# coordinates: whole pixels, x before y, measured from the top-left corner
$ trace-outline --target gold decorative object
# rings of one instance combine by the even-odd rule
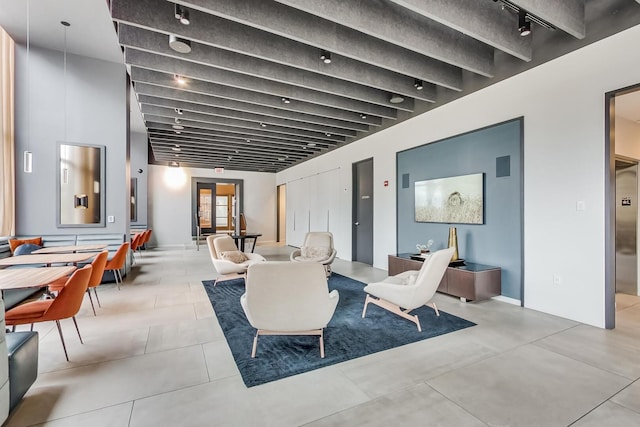
[[[458,260],[459,259],[458,248],[457,235],[457,231],[455,227],[449,227],[449,232],[448,247],[451,247],[455,248],[451,260],[453,262]]]

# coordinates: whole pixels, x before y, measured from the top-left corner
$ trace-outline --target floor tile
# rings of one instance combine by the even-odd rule
[[[604,403],[593,411],[582,418],[572,425],[572,427],[600,427],[604,426],[609,427],[623,427],[636,426],[640,425],[640,413],[635,412],[624,407],[608,401]]]
[[[130,402],[116,405],[70,417],[63,418],[36,425],[35,427],[45,426],[48,427],[84,427],[88,426],[95,427],[128,427],[133,404],[133,402]],[[7,427],[13,426],[10,423]]]
[[[640,378],[640,362],[638,358],[640,351],[640,333],[636,335],[628,333],[621,329],[607,330],[585,325],[581,325],[545,338],[535,343],[536,345],[597,367],[632,379]]]
[[[636,380],[635,382],[614,396],[611,401],[634,411],[640,414],[640,380]]]
[[[39,375],[38,380],[27,394],[11,420],[18,425],[30,425],[50,419],[60,418],[78,414],[193,385],[209,381],[201,345],[187,348],[150,354],[47,373]]]
[[[390,426],[436,426],[467,427],[485,426],[486,424],[471,415],[463,409],[445,398],[426,384],[418,384],[416,386],[398,391],[310,423],[307,427],[373,426],[385,427]]]
[[[205,358],[209,375],[211,381],[213,381],[233,376],[239,376],[240,374],[232,354],[225,340],[218,341],[212,342],[203,345],[203,349],[205,354]]]
[[[145,352],[149,353],[206,343],[225,338],[215,318],[206,318],[206,319],[182,321],[166,325],[152,326],[149,331],[149,337]]]
[[[491,425],[526,426],[566,426],[579,418],[630,383],[627,379],[598,369],[533,345],[527,345],[426,381],[432,387],[479,419]]]

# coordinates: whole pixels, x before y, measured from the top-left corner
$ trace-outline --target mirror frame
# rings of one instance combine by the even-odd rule
[[[98,145],[74,143],[63,141],[58,141],[56,146],[57,150],[56,157],[57,161],[56,170],[56,219],[58,228],[91,228],[106,227],[106,218],[105,214],[106,210],[106,196],[105,192],[106,186],[106,147],[102,145]],[[61,147],[65,145],[79,147],[99,148],[100,157],[99,163],[100,167],[100,221],[95,223],[62,224],[61,219],[61,178]]]

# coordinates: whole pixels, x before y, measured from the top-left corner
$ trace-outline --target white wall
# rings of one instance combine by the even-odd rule
[[[191,194],[191,177],[230,179],[244,179],[244,212],[247,220],[248,230],[263,233],[259,239],[258,244],[266,242],[275,241],[276,225],[276,195],[275,174],[267,173],[227,171],[222,174],[215,174],[212,169],[190,168],[172,168],[164,166],[149,165],[149,178],[148,184],[149,188],[148,207],[149,226],[154,230],[154,242],[159,246],[175,246],[192,245],[191,228],[192,207]],[[167,173],[177,173],[180,171],[184,173],[184,184],[174,187],[168,184],[165,178]]]
[[[63,53],[34,47],[30,48],[28,80],[26,50],[24,46],[16,45],[16,232],[23,235],[107,233],[126,233],[128,226],[128,200],[124,189],[128,186],[126,176],[126,71],[124,65],[68,54],[66,80],[63,71]],[[74,143],[106,146],[106,214],[115,216],[115,223],[106,223],[106,227],[76,228],[56,228],[56,212],[57,144],[60,140]],[[22,154],[27,149],[33,152],[33,173],[27,174],[22,171]],[[30,104],[26,101],[29,92]]]
[[[341,170],[341,226],[344,232],[335,236],[340,258],[349,259],[351,244],[351,163],[370,157],[374,157],[374,266],[387,269],[387,254],[395,252],[396,235],[395,153],[400,150],[452,136],[520,116],[524,116],[525,238],[525,303],[527,307],[598,326],[604,327],[604,211],[605,93],[640,82],[640,55],[630,54],[628,48],[640,41],[640,25],[412,119],[276,175],[277,184],[340,166]],[[576,201],[585,201],[586,211],[576,211]],[[553,285],[553,274],[561,277],[561,285]],[[383,187],[383,180],[389,180],[389,187]]]

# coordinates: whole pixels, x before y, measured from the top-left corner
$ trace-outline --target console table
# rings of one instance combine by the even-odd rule
[[[501,269],[497,267],[474,263],[466,262],[462,265],[450,266],[448,267],[437,291],[458,297],[463,301],[472,300],[483,300],[501,294]],[[423,261],[411,259],[411,253],[402,253],[388,256],[388,274],[392,276],[408,270],[418,270],[423,266]]]

